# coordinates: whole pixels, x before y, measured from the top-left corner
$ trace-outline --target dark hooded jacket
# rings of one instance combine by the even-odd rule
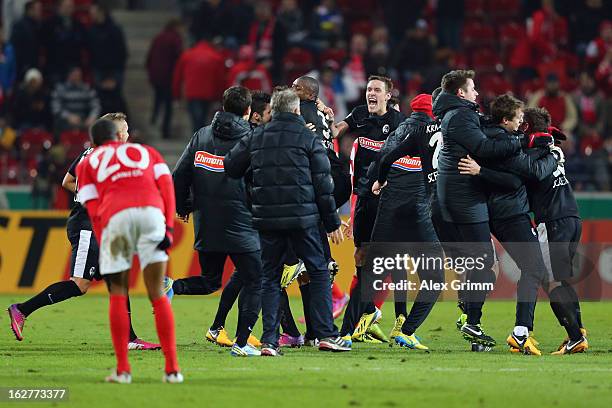
[[[226,112],[217,112],[211,124],[196,132],[180,158],[173,172],[177,213],[181,215],[189,214],[191,205],[191,193],[193,197],[194,226],[195,234],[195,250],[206,252],[241,253],[260,250],[259,236],[253,227],[252,216],[247,201],[247,194],[244,180],[229,177],[224,170],[223,158],[242,138],[252,133],[250,126],[245,120],[234,114]]]
[[[550,176],[557,167],[557,159],[547,150],[541,150],[539,155],[528,155],[521,150],[514,155],[503,160],[484,160],[480,163],[481,167],[480,177],[486,182],[488,194],[488,204],[489,216],[491,220],[499,220],[529,213],[529,206],[526,188],[524,183],[531,182],[539,182]],[[499,140],[512,137],[511,133],[499,126],[488,126],[483,129],[488,137]]]
[[[232,177],[241,178],[251,169],[253,183],[252,196],[253,224],[259,230],[294,230],[315,227],[322,221],[327,232],[332,232],[340,226],[333,195],[334,185],[330,172],[330,164],[323,146],[317,136],[307,128],[303,118],[293,113],[281,112],[273,115],[271,122],[255,129],[253,134],[242,139],[225,157],[224,163],[226,172]]]
[[[479,178],[459,174],[458,165],[460,159],[469,155],[476,160],[481,159],[501,159],[509,156],[520,150],[520,143],[517,137],[513,136],[507,139],[500,140],[487,138],[481,129],[477,104],[448,93],[442,92],[433,104],[433,112],[441,121],[443,143],[438,160],[438,172],[437,189],[441,212],[446,221],[457,223],[478,223],[488,221],[487,198],[486,190]]]

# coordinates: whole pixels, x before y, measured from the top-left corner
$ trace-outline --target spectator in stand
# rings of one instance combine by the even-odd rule
[[[344,18],[337,8],[334,0],[321,0],[320,4],[315,9],[312,17],[311,34],[312,38],[318,42],[321,49],[324,49],[341,37],[343,33]]]
[[[436,13],[437,17],[437,33],[439,46],[453,49],[454,50],[459,50],[461,46],[461,36],[465,10],[464,0],[439,0]]]
[[[163,111],[162,128],[162,136],[165,140],[170,138],[170,132],[172,116],[172,77],[174,70],[183,48],[183,43],[181,31],[182,25],[180,19],[170,19],[165,27],[154,39],[147,54],[146,60],[146,64],[149,80],[154,90],[155,97],[151,120],[151,124],[156,124],[159,111]]]
[[[301,44],[307,34],[304,28],[304,20],[302,12],[298,6],[297,0],[282,0],[277,13],[277,23],[283,27],[287,37],[287,42],[291,45],[296,45]]]
[[[58,4],[56,15],[49,20],[45,25],[43,29],[47,56],[46,67],[48,76],[52,83],[60,81],[65,77],[71,67],[84,65],[82,59],[86,44],[87,33],[84,27],[73,15],[75,9],[73,0],[61,0]]]
[[[569,33],[566,18],[558,14],[555,8],[554,0],[542,0],[542,7],[534,12],[528,24],[528,34],[530,39],[531,45],[540,59],[547,56],[551,57],[555,56],[560,47],[567,45]]]
[[[26,71],[31,68],[41,68],[40,60],[42,48],[41,22],[42,20],[42,5],[40,1],[36,0],[27,2],[24,8],[24,16],[13,24],[10,40],[15,50],[16,61],[17,79],[21,80]]]
[[[5,38],[9,38],[13,24],[17,21],[22,18],[24,11],[24,7],[29,0],[2,0],[2,33],[4,34]]]
[[[200,40],[217,36],[224,36],[232,21],[230,13],[230,9],[227,1],[219,0],[203,0],[193,18],[189,30],[193,40],[197,43]]]
[[[348,114],[345,98],[345,86],[342,73],[340,67],[336,61],[331,60],[324,63],[320,73],[320,90],[319,95],[324,104],[332,109],[335,115],[339,117],[346,117]]]
[[[605,18],[607,10],[604,7],[603,0],[586,0],[583,6],[578,8],[573,16],[569,19],[570,25],[569,29],[572,40],[575,45],[575,49],[578,55],[583,56],[586,54],[587,47],[592,40],[597,37],[600,25]]]
[[[51,130],[52,124],[52,118],[49,103],[49,96],[43,82],[43,77],[40,71],[35,68],[30,68],[26,73],[23,82],[15,94],[13,102],[12,111],[13,123],[16,129],[21,130],[29,128],[41,128],[47,130]]]
[[[364,63],[368,47],[368,40],[366,36],[362,34],[356,33],[351,37],[350,48],[350,53],[348,61],[344,68],[344,77],[349,79],[351,86],[346,88],[346,100],[348,104],[347,108],[351,110],[356,106],[362,102],[362,95],[367,83],[366,78],[365,64]]]
[[[265,1],[258,1],[255,6],[255,18],[250,27],[248,38],[248,43],[255,51],[255,58],[259,60],[265,60],[273,62],[269,68],[272,76],[276,82],[280,82],[282,70],[282,59],[287,49],[287,40],[284,26],[280,23],[276,24],[276,20],[272,12],[271,5]]]
[[[420,19],[416,23],[414,28],[406,31],[404,38],[395,51],[392,65],[398,69],[403,80],[408,81],[416,74],[425,75],[432,64],[435,50],[431,36],[429,34],[427,21]]]
[[[581,137],[595,133],[601,137],[605,128],[605,101],[601,92],[597,89],[595,81],[592,75],[586,71],[580,74],[580,85],[574,95],[574,101],[579,115],[578,136]]]
[[[99,116],[101,112],[100,102],[97,96],[96,91],[87,84],[83,82],[83,76],[81,68],[77,67],[72,67],[67,75],[66,82],[57,84],[52,94],[51,107],[55,122],[55,130],[58,134],[65,130],[71,130],[78,129],[83,130],[88,129]]]
[[[115,112],[122,112],[129,116],[129,110],[121,89],[115,77],[111,74],[102,78],[98,83],[95,89],[101,106],[101,113],[103,114]]]
[[[50,209],[53,199],[54,186],[58,185],[57,175],[58,171],[57,159],[56,159],[51,145],[45,145],[36,160],[35,176],[32,181],[32,205],[34,209]]]
[[[528,104],[529,107],[545,107],[550,114],[552,121],[552,125],[561,129],[568,137],[567,145],[569,151],[573,151],[575,146],[571,140],[571,135],[577,124],[577,113],[575,105],[570,96],[561,90],[559,80],[556,74],[552,73],[546,77],[545,88],[534,93]]]
[[[91,59],[90,61],[94,76],[95,85],[98,87],[103,80],[111,78],[115,80],[118,90],[122,89],[124,74],[128,56],[127,47],[123,31],[113,20],[108,11],[104,6],[95,3],[90,6],[90,15],[92,19],[92,24],[88,31],[88,40],[87,44]]]
[[[610,187],[610,174],[608,170],[609,160],[609,155],[606,149],[605,142],[601,134],[597,132],[593,127],[585,131],[580,141],[579,152],[584,158],[584,165],[587,172],[593,188],[600,191],[609,191]]]
[[[194,132],[207,124],[211,116],[211,112],[215,103],[221,99],[226,83],[225,63],[223,55],[206,39],[202,39],[191,48],[183,52],[176,65],[173,76],[173,96],[179,100],[183,95],[187,99],[188,109],[192,122]]]
[[[353,86],[351,78],[347,75],[345,71],[341,70],[339,64],[333,60],[324,61],[320,70],[313,70],[305,75],[318,81],[319,85],[319,92],[318,96],[325,106],[331,108],[335,117],[346,117],[348,113],[346,101],[346,89]]]
[[[595,75],[597,82],[599,88],[603,91],[607,98],[612,98],[612,49],[609,49],[603,59],[597,68]],[[607,123],[612,124],[612,120]]]
[[[271,93],[272,89],[272,80],[266,66],[262,63],[256,61],[254,50],[249,45],[245,45],[239,48],[238,60],[229,71],[228,78],[227,87],[236,86],[242,86],[252,90],[260,90],[266,93]]]
[[[2,30],[0,30],[0,106],[3,106],[11,96],[16,78],[16,61],[14,49],[12,45],[4,41],[4,35]]]
[[[596,67],[600,64],[609,50],[612,50],[612,21],[606,20],[599,25],[599,36],[591,41],[588,46],[586,52],[587,61],[591,66]]]
[[[376,26],[372,32],[370,39],[370,46],[365,63],[365,68],[367,73],[373,75],[379,75],[391,77],[392,76],[389,71],[391,67],[390,66],[391,59],[389,42],[388,29],[384,26]]]
[[[518,42],[511,54],[510,63],[511,67],[517,70],[518,81],[529,80],[537,77],[537,63],[555,58],[558,54],[559,48],[567,46],[568,40],[568,31],[566,18],[556,13],[553,0],[542,0],[542,7],[533,12],[532,16],[527,19],[527,40]]]

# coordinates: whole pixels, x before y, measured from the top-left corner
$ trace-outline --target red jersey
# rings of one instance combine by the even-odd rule
[[[77,165],[77,176],[80,186],[78,194],[81,202],[87,204],[87,208],[98,236],[105,227],[112,216],[117,213],[128,208],[150,206],[159,208],[166,216],[166,227],[173,227],[175,204],[170,170],[160,154],[152,147],[134,143],[122,143],[118,141],[112,141],[98,147]],[[96,199],[95,203],[87,203]]]

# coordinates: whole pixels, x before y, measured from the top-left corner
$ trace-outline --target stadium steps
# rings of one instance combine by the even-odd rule
[[[185,102],[175,102],[171,132],[173,136],[171,140],[162,140],[159,126],[152,126],[149,122],[154,100],[153,91],[149,83],[145,67],[146,54],[152,40],[160,31],[169,19],[177,16],[178,7],[168,7],[163,10],[127,10],[117,9],[112,12],[115,22],[123,28],[127,42],[129,53],[124,82],[124,94],[128,103],[130,128],[133,134],[136,129],[143,134],[143,139],[157,147],[164,155],[169,164],[173,166],[191,135],[191,128]],[[158,120],[158,125],[161,123],[161,116]]]

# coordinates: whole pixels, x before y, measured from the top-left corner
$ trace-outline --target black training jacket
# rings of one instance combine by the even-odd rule
[[[486,191],[481,180],[476,177],[459,174],[458,165],[460,159],[469,155],[474,158],[501,159],[509,156],[520,150],[520,142],[516,136],[502,140],[490,139],[481,131],[477,104],[448,93],[442,92],[433,104],[433,112],[441,121],[443,143],[438,160],[438,175],[437,186],[438,198],[442,215],[446,221],[457,223],[476,223],[488,221],[487,198]]]
[[[480,178],[485,181],[488,194],[487,204],[490,220],[499,220],[522,214],[527,214],[530,209],[524,182],[543,180],[554,172],[557,167],[557,159],[547,150],[542,150],[540,155],[529,156],[521,150],[514,155],[502,160],[483,160],[479,163],[481,167]],[[499,126],[488,126],[483,128],[487,137],[498,140],[508,139],[515,136]]]
[[[567,217],[579,217],[578,206],[570,183],[565,174],[565,169],[563,164],[559,164],[553,172],[547,177],[541,180],[532,180],[526,183],[527,191],[532,212],[533,212],[536,223],[543,223]],[[552,137],[548,139],[540,137],[535,139],[535,146],[525,150],[528,155],[533,157],[548,151],[548,144],[552,142]]]
[[[191,211],[191,193],[193,196],[195,250],[207,252],[240,253],[256,251],[260,249],[258,232],[253,228],[252,216],[247,203],[247,194],[244,180],[229,177],[224,168],[223,160],[228,151],[244,137],[252,133],[250,126],[245,120],[234,114],[226,112],[217,112],[211,124],[196,132],[182,154],[173,172],[177,213],[183,215]]]
[[[225,157],[224,163],[226,171],[231,177],[240,178],[251,168],[253,180],[252,199],[253,223],[258,230],[279,230],[302,229],[317,225],[321,220],[328,232],[336,230],[340,225],[340,220],[337,214],[333,194],[334,186],[330,171],[330,165],[324,148],[317,136],[305,126],[303,117],[290,113],[276,113],[268,124],[258,127],[253,134],[242,139]]]

